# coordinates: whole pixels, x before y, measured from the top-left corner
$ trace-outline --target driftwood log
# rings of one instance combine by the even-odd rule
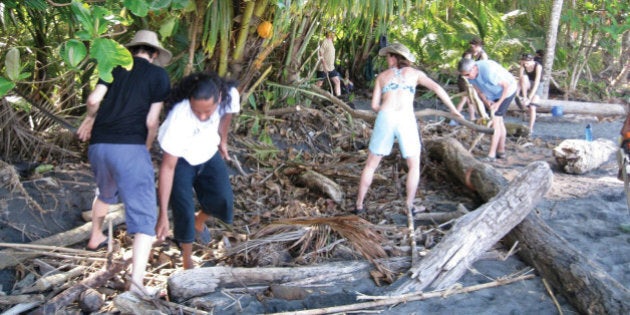
[[[55,246],[66,247],[89,239],[93,223],[89,222],[74,229],[32,242],[30,244]],[[10,249],[0,250],[0,269],[2,269],[14,266],[25,260],[39,256],[40,254],[36,252],[32,252]],[[109,213],[106,217],[105,222],[111,221],[113,226],[114,226],[124,223],[124,213],[122,205],[111,205],[118,210]]]
[[[526,263],[536,268],[543,278],[547,279],[555,290],[559,290],[580,313],[599,314],[630,314],[630,291],[607,273],[604,268],[584,255],[566,240],[557,234],[536,215],[532,212],[514,229],[505,237],[509,247],[518,240],[520,247],[518,254]],[[474,160],[473,156],[467,153],[460,143],[453,139],[442,139],[434,141],[425,141],[430,157],[440,159],[449,165],[448,170],[461,182],[476,190],[482,199],[490,200],[500,188],[506,185],[506,178],[497,175],[497,171],[489,165],[483,167],[467,168],[456,168],[455,165],[470,165],[470,160]]]
[[[544,113],[549,113],[554,106],[561,106],[563,114],[576,114],[598,116],[626,116],[626,111],[625,106],[619,104],[605,103],[582,102],[576,101],[569,101],[554,99],[542,99],[537,102],[538,105],[537,112]],[[510,105],[509,110],[520,110],[515,102]]]
[[[310,188],[315,188],[319,190],[325,194],[330,198],[337,204],[341,204],[344,198],[344,193],[340,186],[335,182],[329,178],[319,173],[312,170],[307,170],[298,176],[303,183]]]
[[[566,173],[573,174],[583,174],[597,168],[609,160],[612,155],[618,151],[618,146],[611,140],[601,138],[591,142],[579,139],[570,139],[562,141],[557,147],[553,149],[553,154],[557,162]]]
[[[342,279],[350,281],[370,277],[370,271],[374,268],[374,264],[366,261],[347,261],[310,266],[286,268],[279,267],[255,268],[209,267],[178,271],[168,278],[168,289],[171,300],[178,302],[215,292],[219,288],[241,287],[245,284],[249,286],[279,284],[290,285],[300,285],[318,283],[328,283]],[[410,266],[410,261],[407,257],[402,259],[378,260],[378,262],[394,272],[401,272]]]
[[[394,293],[397,295],[420,291],[430,286],[437,289],[445,289],[455,283],[470,267],[478,258],[504,237],[507,233],[524,219],[552,185],[552,173],[547,163],[541,162],[535,162],[530,165],[506,187],[481,207],[461,217],[442,240],[416,265],[411,268],[411,279],[403,278],[402,283]]]

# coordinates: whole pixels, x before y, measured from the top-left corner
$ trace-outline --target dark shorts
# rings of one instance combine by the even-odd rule
[[[145,145],[141,144],[115,144],[99,143],[90,145],[88,151],[88,157],[98,186],[97,198],[108,204],[119,203],[119,196],[125,207],[125,216],[128,234],[142,233],[151,236],[155,236],[155,229],[157,221],[157,204],[154,171],[150,155]]]
[[[170,205],[173,211],[174,233],[175,239],[182,243],[193,243],[195,234],[194,225],[195,211],[194,192],[203,212],[220,219],[226,223],[231,224],[233,220],[233,193],[226,165],[218,151],[211,159],[199,165],[190,165],[184,158],[179,158],[175,169],[172,192],[170,198]]]
[[[516,94],[517,93],[515,93],[510,96],[504,99],[503,103],[502,103],[494,114],[494,116],[503,116],[507,111],[509,106],[512,102]]]
[[[317,71],[316,74],[318,80],[321,80],[327,77],[325,76],[328,75],[328,78],[339,77],[341,76],[337,70],[333,70],[327,73],[323,71]]]

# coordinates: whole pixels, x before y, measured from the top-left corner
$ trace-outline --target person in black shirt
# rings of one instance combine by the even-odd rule
[[[133,65],[130,71],[120,67],[113,69],[113,82],[99,81],[87,100],[87,114],[77,131],[78,137],[83,141],[89,141],[88,158],[97,183],[98,190],[92,208],[92,232],[86,248],[90,250],[97,250],[108,245],[108,239],[102,232],[103,222],[110,204],[118,203],[120,198],[124,204],[127,233],[134,235],[132,266],[132,280],[128,290],[139,293],[146,293],[143,282],[150,250],[156,234],[157,208],[154,171],[149,150],[156,136],[159,123],[159,117],[164,101],[170,90],[170,82],[167,72],[155,63],[163,66],[169,62],[172,54],[159,43],[156,32],[141,30],[136,33],[132,41],[126,45],[133,56]]]

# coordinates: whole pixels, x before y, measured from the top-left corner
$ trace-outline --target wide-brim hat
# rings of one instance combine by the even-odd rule
[[[128,48],[135,46],[144,45],[152,47],[158,50],[159,54],[157,59],[157,63],[162,66],[166,66],[170,61],[172,57],[172,53],[168,50],[164,48],[158,40],[157,34],[155,32],[147,30],[140,30],[135,34],[133,38],[129,43],[124,46]]]
[[[388,54],[388,53],[397,54],[402,56],[411,62],[415,62],[416,60],[415,56],[413,55],[407,47],[402,44],[398,43],[393,43],[379,50],[379,54],[380,56],[384,56]]]

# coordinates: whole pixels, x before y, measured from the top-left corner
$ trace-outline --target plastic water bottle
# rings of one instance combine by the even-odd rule
[[[589,122],[586,127],[585,130],[585,140],[590,142],[591,140],[592,142],[592,126]]]

